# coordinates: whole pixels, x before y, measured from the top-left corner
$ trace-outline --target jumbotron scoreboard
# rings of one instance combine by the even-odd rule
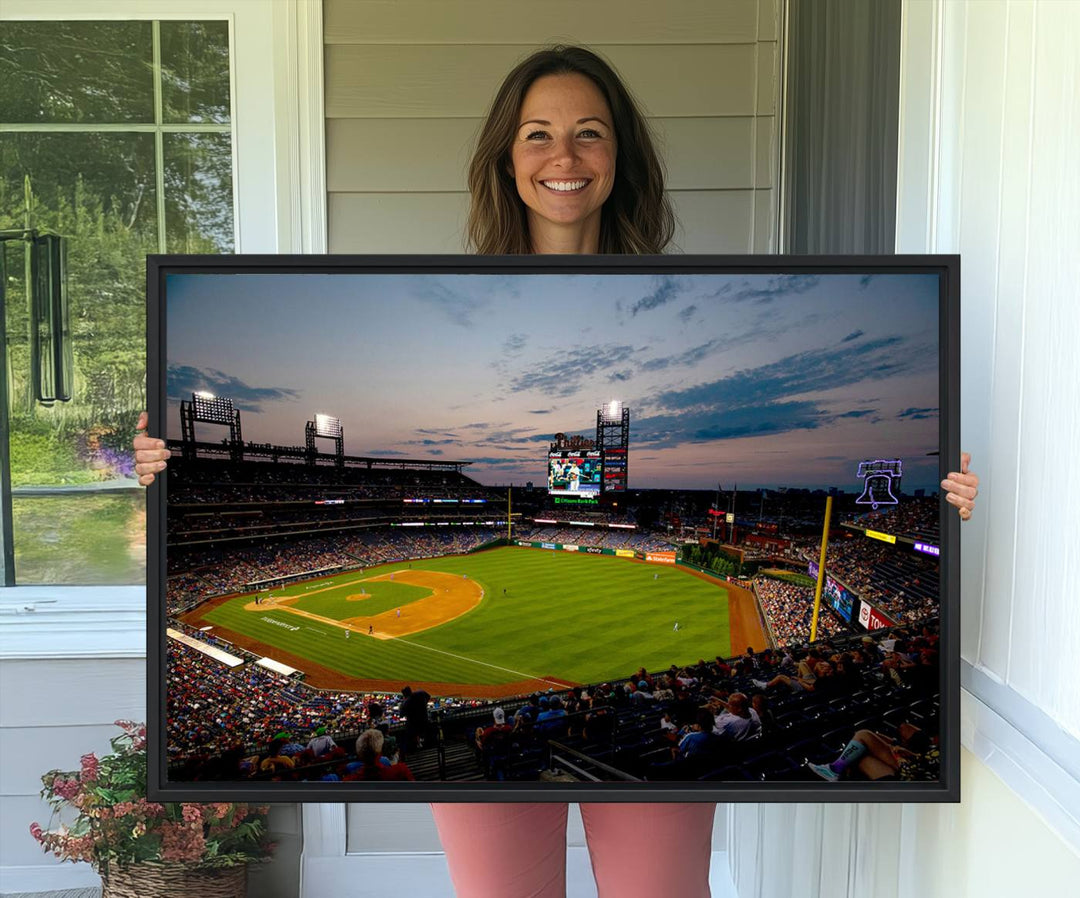
[[[548,490],[551,495],[560,496],[573,496],[594,498],[600,494],[603,484],[603,471],[602,454],[600,450],[592,449],[586,450],[550,449],[548,460]]]
[[[562,432],[555,435],[548,452],[548,491],[551,496],[596,499],[601,493],[622,492],[627,489],[630,410],[617,400],[598,408],[595,440],[579,434],[568,436]]]

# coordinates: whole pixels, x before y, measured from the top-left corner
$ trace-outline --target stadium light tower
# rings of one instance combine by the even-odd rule
[[[619,399],[612,399],[601,406],[597,412],[596,447],[602,451],[602,492],[622,492],[627,489],[630,410]]]
[[[183,449],[184,457],[193,458],[195,453],[195,423],[200,422],[230,427],[229,443],[231,457],[235,462],[243,459],[243,444],[240,415],[230,398],[219,397],[208,391],[194,391],[190,401],[182,400],[180,409]]]
[[[315,438],[333,439],[335,447],[336,463],[338,467],[344,467],[343,430],[340,419],[323,413],[316,413],[313,421],[306,422],[305,431],[308,464],[314,464],[317,453]]]

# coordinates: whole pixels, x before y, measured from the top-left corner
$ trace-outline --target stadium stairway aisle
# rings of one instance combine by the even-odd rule
[[[475,751],[464,741],[451,739],[445,742],[445,753],[447,776],[447,781],[462,782],[483,780],[483,775],[477,764]],[[433,746],[412,752],[404,759],[417,780],[439,780],[438,749]]]
[[[483,775],[478,764],[475,750],[466,742],[458,740],[448,740],[445,745],[447,781],[463,782],[468,781],[483,781]]]

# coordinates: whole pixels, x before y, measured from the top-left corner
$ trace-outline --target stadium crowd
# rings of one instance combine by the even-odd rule
[[[754,578],[753,587],[776,641],[781,644],[803,641],[808,641],[813,613],[814,588],[802,586],[765,576]],[[818,622],[818,639],[846,633],[850,630],[835,618],[823,596]]]
[[[178,508],[190,508],[224,504],[231,505],[311,502],[330,499],[384,501],[399,501],[416,498],[461,500],[482,498],[493,502],[491,495],[480,485],[470,482],[458,486],[428,485],[421,483],[388,483],[344,485],[336,483],[326,485],[238,483],[208,483],[197,486],[183,486],[170,493],[169,504]],[[501,499],[505,504],[505,493]]]
[[[600,525],[619,524],[635,524],[635,516],[631,510],[625,513],[619,513],[608,511],[584,510],[556,508],[544,510],[535,514],[535,519],[560,522],[581,521]],[[544,525],[538,522],[538,526]]]
[[[432,470],[415,467],[405,468],[368,466],[363,464],[340,467],[325,464],[309,465],[298,462],[252,460],[239,463],[224,459],[198,458],[193,462],[183,457],[183,444],[173,441],[173,457],[169,469],[171,474],[179,473],[184,486],[198,488],[231,485],[243,486],[268,485],[293,487],[312,486],[348,487],[396,485],[427,488],[482,487],[461,472],[440,467]],[[255,448],[259,444],[247,444]]]
[[[235,748],[239,739],[245,749],[253,743],[268,742],[278,732],[309,733],[322,724],[337,730],[356,728],[367,718],[367,706],[374,702],[390,702],[394,697],[379,693],[323,692],[310,689],[285,676],[252,664],[232,669],[197,650],[169,639],[167,657],[168,754],[172,758],[217,754]],[[395,707],[385,705],[389,722],[396,724]]]
[[[848,540],[830,541],[827,562],[829,570],[860,596],[879,607],[896,620],[902,622],[915,622],[938,614],[939,594],[938,563],[935,559],[900,550],[891,545],[859,537]]]
[[[846,521],[862,528],[876,530],[917,540],[927,541],[940,546],[939,502],[937,498],[917,498],[906,500],[895,506],[883,506],[878,510],[852,516]]]
[[[427,558],[466,553],[499,538],[504,533],[488,527],[463,527],[450,529],[414,528],[394,528],[367,532],[361,535],[347,537],[340,542],[344,550],[361,559],[367,565],[412,559]]]
[[[218,588],[211,582],[202,578],[197,571],[188,571],[183,573],[171,574],[167,577],[166,590],[167,611],[171,615],[179,614],[211,596],[218,594]]]
[[[188,540],[226,538],[267,535],[282,532],[339,528],[359,523],[391,518],[384,509],[365,507],[331,506],[314,507],[307,503],[300,509],[286,508],[186,513],[176,509],[169,511],[167,537],[171,546]]]
[[[192,647],[170,638],[167,642],[167,723],[168,753],[171,760],[211,756],[241,748],[246,752],[284,732],[300,737],[322,726],[334,733],[355,732],[374,719],[387,728],[397,727],[406,721],[402,708],[404,697],[398,693],[329,691],[312,689],[297,680],[254,664],[255,656],[188,628],[188,634],[246,659],[243,665],[233,668]],[[477,707],[484,702],[441,697],[434,702],[435,710]]]
[[[188,778],[233,778],[240,776],[304,779],[410,779],[401,769],[392,775],[373,766],[412,765],[426,738],[460,738],[473,748],[479,776],[535,778],[548,765],[547,741],[552,738],[645,779],[796,779],[871,776],[855,768],[834,776],[813,761],[832,762],[854,734],[870,744],[874,733],[911,734],[911,726],[925,734],[928,764],[913,765],[902,778],[931,779],[937,775],[933,754],[938,718],[938,622],[926,621],[917,629],[902,628],[773,649],[649,672],[643,666],[624,679],[492,703],[473,700],[435,701],[443,712],[438,734],[427,729],[427,694],[316,693],[293,681],[248,665],[233,671],[190,648],[170,641],[168,726],[170,761],[183,764]],[[402,737],[406,748],[399,759],[395,743],[385,750],[387,736]],[[418,698],[424,712],[414,719]]]

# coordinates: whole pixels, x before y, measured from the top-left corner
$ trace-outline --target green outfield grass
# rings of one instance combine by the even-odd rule
[[[212,623],[355,677],[411,681],[499,684],[531,677],[550,677],[586,683],[630,675],[642,665],[651,670],[730,654],[727,593],[719,582],[708,581],[672,567],[638,563],[622,558],[509,547],[469,555],[410,562],[413,569],[466,575],[484,588],[485,597],[477,608],[445,624],[398,639],[378,640],[354,632],[348,640],[342,629],[272,608],[244,611],[248,598],[232,599],[204,616]],[[360,579],[410,567],[407,562],[274,590],[272,594],[303,596],[296,607],[336,620],[400,607],[406,616],[410,602],[427,594],[426,590],[384,580],[362,584],[373,597],[359,602],[345,601],[345,596],[357,594]],[[314,587],[333,586],[325,592]]]

